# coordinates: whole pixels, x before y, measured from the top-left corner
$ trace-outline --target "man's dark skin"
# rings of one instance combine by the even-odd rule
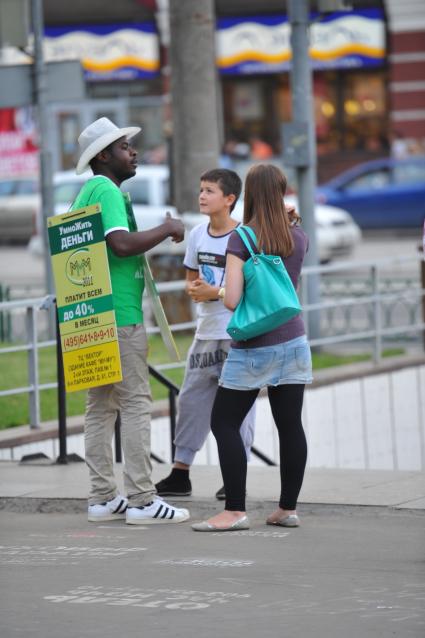
[[[134,256],[148,251],[169,237],[176,243],[183,241],[184,237],[184,227],[181,220],[172,218],[168,212],[165,222],[159,226],[143,232],[127,232],[123,230],[117,230],[108,234],[106,238],[107,244],[115,254],[120,257]],[[118,139],[96,155],[90,163],[94,175],[101,175],[110,178],[119,188],[122,182],[136,175],[137,159],[137,152],[130,144],[125,136]]]

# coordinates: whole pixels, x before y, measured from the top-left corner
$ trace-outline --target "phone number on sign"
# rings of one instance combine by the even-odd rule
[[[115,338],[116,335],[114,326],[108,328],[95,330],[90,332],[85,332],[80,334],[64,337],[63,342],[63,346],[64,350],[72,349]]]

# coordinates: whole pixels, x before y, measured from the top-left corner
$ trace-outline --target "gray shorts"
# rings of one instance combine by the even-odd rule
[[[188,465],[192,464],[196,453],[204,444],[210,431],[210,424],[211,412],[218,386],[219,379],[230,348],[230,339],[205,341],[195,339],[188,353],[184,380],[179,396],[175,441],[176,450],[174,460]],[[241,436],[248,456],[254,438],[255,404],[244,420],[241,429]]]

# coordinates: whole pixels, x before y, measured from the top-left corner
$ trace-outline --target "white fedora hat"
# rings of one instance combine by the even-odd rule
[[[101,151],[113,142],[124,136],[130,139],[142,130],[140,127],[133,127],[119,128],[110,120],[106,117],[101,117],[84,129],[78,138],[81,154],[76,169],[78,175],[82,174],[88,167],[90,161]]]

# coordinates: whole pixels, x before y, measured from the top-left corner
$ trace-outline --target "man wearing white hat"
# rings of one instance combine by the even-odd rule
[[[184,227],[180,220],[168,217],[163,224],[148,231],[138,232],[129,198],[120,189],[121,183],[136,174],[137,153],[128,140],[141,131],[139,127],[119,128],[106,117],[102,117],[83,130],[78,140],[81,152],[76,171],[80,175],[90,166],[93,175],[82,188],[73,204],[72,210],[100,202],[111,277],[112,293],[117,324],[123,382],[88,389],[85,423],[85,450],[91,485],[88,504],[88,520],[96,522],[125,517],[127,524],[176,523],[189,518],[189,510],[176,508],[159,498],[151,478],[150,445],[150,420],[151,400],[147,362],[147,338],[143,323],[142,302],[144,278],[139,256],[169,237],[178,243],[184,239]],[[124,482],[126,497],[118,494],[113,472],[112,451],[112,438],[118,409],[121,417],[122,441],[125,461]]]

